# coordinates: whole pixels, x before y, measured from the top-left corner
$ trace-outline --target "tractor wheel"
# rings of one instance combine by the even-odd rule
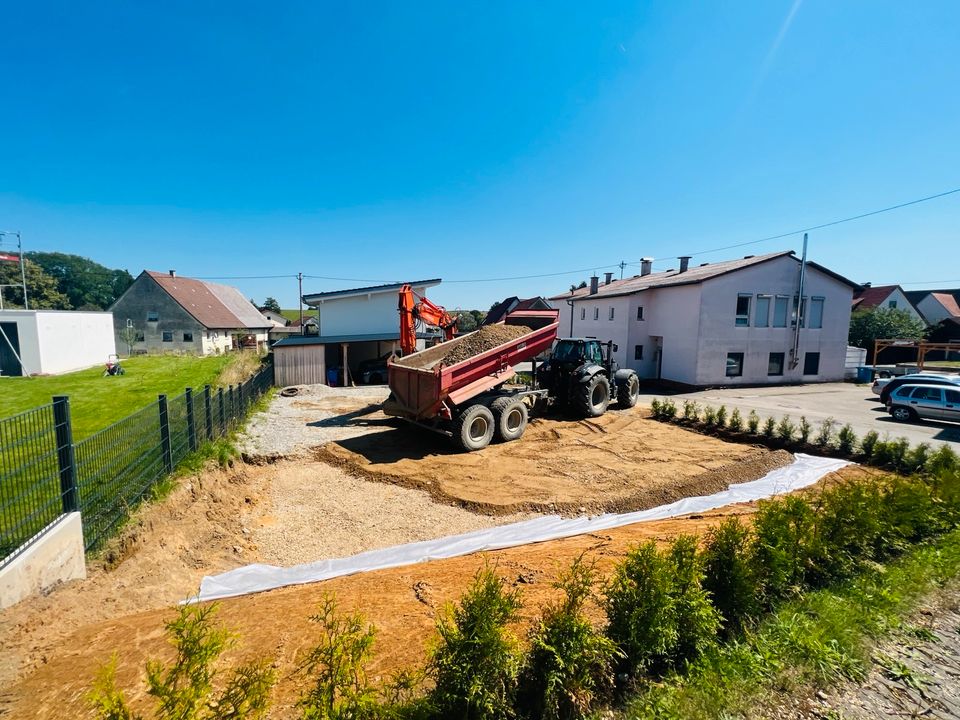
[[[494,418],[497,438],[503,442],[507,442],[519,439],[523,434],[528,423],[528,411],[524,402],[511,397],[502,397],[495,400],[491,405]]]
[[[637,403],[639,395],[639,380],[637,375],[633,373],[624,381],[618,384],[617,393],[617,401],[619,409],[626,409],[634,407]]]
[[[452,429],[454,442],[464,450],[469,451],[479,450],[489,445],[493,437],[495,427],[493,414],[489,408],[479,403],[468,407],[454,420]]]
[[[584,417],[598,417],[606,413],[610,400],[610,384],[607,376],[597,373],[588,382],[577,387],[575,399],[577,408]]]

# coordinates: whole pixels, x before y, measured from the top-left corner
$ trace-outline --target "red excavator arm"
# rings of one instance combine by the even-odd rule
[[[402,352],[406,355],[416,352],[416,323],[418,319],[429,325],[433,325],[442,329],[446,340],[453,339],[457,325],[457,320],[456,316],[449,314],[445,309],[414,293],[410,285],[405,283],[399,293],[400,335],[400,344]]]

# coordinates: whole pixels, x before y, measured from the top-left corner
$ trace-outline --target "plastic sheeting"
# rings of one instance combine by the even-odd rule
[[[292,585],[307,584],[341,576],[461,556],[480,551],[501,549],[574,536],[642,522],[704,512],[731,504],[757,500],[793,491],[813,484],[829,473],[851,464],[847,461],[797,454],[792,464],[772,471],[759,480],[731,485],[727,490],[707,496],[691,497],[651,509],[629,513],[574,517],[548,516],[463,534],[368,551],[349,557],[325,560],[285,568],[261,564],[248,565],[219,575],[203,577],[199,596],[191,599],[204,601],[250,594]]]

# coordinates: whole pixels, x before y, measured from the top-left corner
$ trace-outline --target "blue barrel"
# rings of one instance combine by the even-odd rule
[[[857,370],[857,383],[872,383],[873,379],[873,371],[872,367],[859,366]]]

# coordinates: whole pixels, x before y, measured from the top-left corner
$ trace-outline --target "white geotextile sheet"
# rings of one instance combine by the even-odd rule
[[[368,551],[348,557],[318,561],[286,568],[262,564],[253,564],[217,575],[204,577],[201,583],[199,596],[189,599],[203,601],[244,595],[292,585],[307,584],[346,575],[420,563],[428,561],[564,538],[636,523],[707,511],[730,504],[757,500],[793,491],[813,484],[829,473],[851,464],[846,461],[797,453],[792,464],[774,470],[758,480],[732,485],[726,490],[707,496],[691,497],[651,509],[623,514],[607,514],[566,518],[554,515],[462,534]]]

